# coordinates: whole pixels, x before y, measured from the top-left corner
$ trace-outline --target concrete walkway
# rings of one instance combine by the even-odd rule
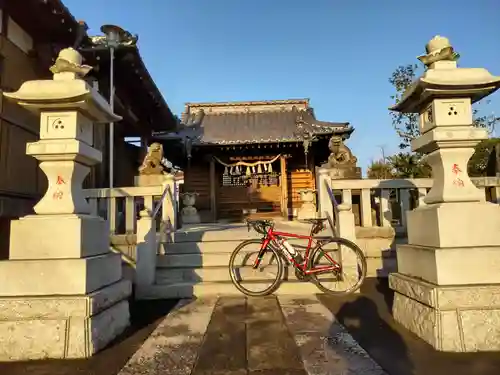
[[[330,311],[313,296],[296,298],[269,297],[263,298],[223,297],[216,299],[200,299],[186,302],[167,317],[121,371],[120,375],[146,374],[151,375],[268,375],[348,374],[381,375],[386,374],[353,339],[333,317]]]
[[[446,353],[438,352],[395,322],[391,317],[392,294],[385,279],[367,279],[359,294],[343,298],[335,298],[323,295],[295,297],[270,297],[259,299],[247,299],[243,297],[226,297],[179,302],[169,300],[132,302],[132,326],[119,340],[89,359],[68,361],[60,360],[33,361],[22,363],[0,363],[0,375],[157,375],[161,374],[218,375],[299,375],[313,374],[318,375],[367,375],[376,374],[399,375],[500,375],[500,352],[478,353]]]

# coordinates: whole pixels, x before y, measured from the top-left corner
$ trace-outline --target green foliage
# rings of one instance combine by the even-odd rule
[[[427,178],[431,176],[431,169],[427,163],[423,162],[421,156],[415,153],[400,152],[396,154],[379,160],[373,161],[369,166],[367,172],[367,177],[371,179],[409,178]]]
[[[387,160],[390,166],[391,165],[393,170],[393,174],[395,178],[426,178],[431,176],[431,169],[427,163],[423,162],[422,156],[416,153],[400,152],[392,156],[387,157]]]
[[[367,171],[367,177],[370,179],[386,179],[393,178],[392,167],[385,159],[379,159],[381,160],[372,161]]]
[[[403,113],[391,111],[390,112],[392,119],[393,126],[398,134],[401,138],[401,142],[399,146],[400,149],[404,149],[410,147],[410,142],[420,134],[418,120],[418,114],[414,113]],[[415,79],[417,74],[418,65],[414,64],[404,66],[400,66],[394,71],[389,79],[389,81],[395,89],[396,93],[390,97],[394,100],[396,104],[400,102],[402,95]]]
[[[480,177],[490,175],[495,175],[496,171],[496,158],[495,147],[500,147],[500,138],[491,138],[481,142],[476,146],[475,151],[468,164],[468,172],[471,177]]]

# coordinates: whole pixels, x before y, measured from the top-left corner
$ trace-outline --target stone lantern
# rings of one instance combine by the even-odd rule
[[[27,144],[26,153],[36,158],[48,181],[48,190],[34,208],[36,213],[11,222],[10,260],[0,261],[0,361],[54,358],[86,358],[103,348],[129,325],[129,308],[127,300],[131,292],[130,282],[122,279],[121,256],[110,251],[108,226],[102,218],[91,215],[91,209],[83,195],[82,184],[92,165],[102,162],[101,152],[93,147],[93,126],[119,120],[103,97],[82,79],[91,68],[82,64],[82,57],[76,50],[69,48],[61,51],[52,69],[53,80],[26,81],[17,92],[3,94],[9,99],[40,116],[40,141]]]
[[[472,105],[500,88],[500,77],[493,76],[483,68],[457,68],[458,55],[445,37],[436,36],[426,46],[427,54],[418,58],[427,68],[424,74],[413,83],[404,94],[400,102],[391,109],[395,111],[410,113],[419,113],[420,136],[412,141],[412,150],[426,153],[426,160],[432,168],[433,186],[424,199],[425,203],[414,210],[407,212],[408,244],[397,246],[398,273],[390,275],[390,286],[395,292],[393,311],[395,320],[439,350],[445,351],[466,352],[500,349],[500,206],[485,201],[485,194],[473,184],[467,173],[467,164],[477,144],[488,136],[487,130],[473,127]]]

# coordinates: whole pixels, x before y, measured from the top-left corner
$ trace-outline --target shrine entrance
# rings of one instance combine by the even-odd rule
[[[217,219],[240,221],[245,218],[269,218],[283,215],[283,198],[287,185],[285,172],[283,180],[281,166],[282,154],[277,155],[234,157],[229,162],[213,157],[217,165],[216,169],[218,177],[217,196]]]
[[[281,217],[287,219],[294,219],[303,205],[302,196],[304,191],[315,190],[315,168],[325,163],[330,154],[341,155],[341,145],[336,142],[337,152],[327,146],[333,136],[346,140],[354,130],[348,123],[336,123],[317,120],[307,98],[284,100],[218,103],[187,103],[177,131],[164,134],[155,134],[154,139],[163,144],[170,161],[184,170],[183,192],[196,196],[195,206],[201,222],[233,221],[240,222],[246,218],[264,218]],[[331,162],[347,163],[346,153]]]

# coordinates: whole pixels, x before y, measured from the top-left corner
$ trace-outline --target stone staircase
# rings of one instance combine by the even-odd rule
[[[157,262],[156,283],[140,297],[147,299],[170,298],[185,298],[194,296],[221,295],[242,295],[231,283],[228,266],[230,255],[239,243],[247,239],[258,238],[254,232],[248,232],[246,226],[238,225],[201,225],[189,227],[176,233],[174,237],[174,243],[162,243],[162,254],[158,255]],[[314,284],[298,281],[293,273],[283,282],[276,294],[309,294],[320,293]],[[281,228],[291,231],[300,232],[295,228]],[[268,282],[261,286],[269,286]]]
[[[238,244],[247,239],[258,238],[254,232],[248,232],[246,226],[233,224],[211,224],[205,225],[190,226],[175,233],[173,243],[161,243],[161,253],[157,259],[157,268],[155,284],[141,293],[141,298],[146,299],[177,298],[188,298],[193,296],[222,295],[238,295],[242,294],[231,283],[228,267],[229,259],[232,252]],[[368,276],[385,276],[387,269],[392,272],[395,265],[395,253],[390,250],[391,239],[374,237],[380,232],[368,231],[357,235],[364,236],[357,242],[367,255],[368,265]],[[305,294],[315,294],[321,292],[314,284],[297,280],[293,271],[285,273],[285,280],[275,294],[282,295]],[[308,234],[309,226],[300,223],[288,222],[277,223],[277,229],[295,233]],[[325,230],[324,235],[328,235],[330,230]],[[305,242],[303,241],[295,244],[300,245]],[[268,281],[263,286],[269,285]]]

